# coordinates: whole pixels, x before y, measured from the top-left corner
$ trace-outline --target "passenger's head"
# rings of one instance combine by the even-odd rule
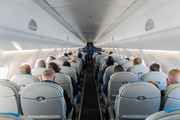
[[[150,71],[159,71],[160,69],[160,68],[159,64],[155,63],[153,63],[150,67]]]
[[[43,71],[42,79],[45,81],[46,80],[54,81],[56,76],[55,75],[55,71],[53,69],[49,68]]]
[[[66,53],[63,54],[65,55],[63,56],[68,57],[68,54]]]
[[[71,59],[75,60],[76,58],[77,57],[73,55],[71,58]]]
[[[114,53],[112,52],[111,50],[109,53],[110,55]]]
[[[19,73],[26,74],[31,74],[31,70],[30,65],[26,64],[22,66],[19,68]]]
[[[136,59],[135,57],[133,64],[136,65],[142,65],[142,59],[138,57]]]
[[[54,57],[54,56],[50,56],[50,61],[57,59]]]
[[[170,70],[168,74],[168,78],[166,79],[167,81],[167,86],[172,85],[170,84],[175,84],[175,82],[180,82],[180,70],[178,69],[174,69]]]
[[[66,61],[65,61],[62,66],[67,66],[71,67],[70,63]]]
[[[130,61],[134,61],[131,57],[129,60]]]
[[[107,59],[107,60],[111,60],[109,59],[113,60],[113,57],[111,56],[110,55]]]
[[[59,67],[56,63],[52,62],[51,61],[48,65],[48,70],[50,68],[54,70],[56,72],[60,72],[60,68]]]
[[[78,53],[78,58],[82,59],[80,58],[82,58],[82,54],[80,53]]]
[[[115,73],[119,71],[124,71],[124,69],[121,65],[117,65],[116,67],[115,65],[114,71]]]
[[[158,88],[159,90],[159,86],[157,85],[158,84],[153,81],[148,81],[148,83],[152,84]]]
[[[40,60],[38,63],[38,67],[46,67],[46,62],[44,60]]]
[[[114,64],[114,60],[110,60],[112,59],[109,60],[106,62],[107,66],[115,65]]]

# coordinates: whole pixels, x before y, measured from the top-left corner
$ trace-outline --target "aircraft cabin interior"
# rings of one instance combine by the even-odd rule
[[[180,120],[180,14],[180,0],[0,0],[0,101],[0,120],[101,120]]]

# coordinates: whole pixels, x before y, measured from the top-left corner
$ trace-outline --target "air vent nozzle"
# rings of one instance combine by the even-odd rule
[[[29,22],[28,27],[30,30],[36,31],[37,29],[37,25],[35,20],[31,19]]]
[[[154,29],[154,23],[152,19],[148,19],[147,23],[146,21],[145,30],[148,31]]]

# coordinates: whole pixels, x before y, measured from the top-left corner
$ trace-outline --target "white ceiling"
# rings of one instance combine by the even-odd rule
[[[52,16],[62,24],[69,30],[83,41],[87,42],[92,41],[96,42],[95,41],[100,39],[119,24],[130,15],[147,2],[149,0],[34,0],[34,3],[35,2],[45,10]]]

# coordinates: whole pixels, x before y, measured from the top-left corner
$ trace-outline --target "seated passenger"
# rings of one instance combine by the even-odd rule
[[[180,70],[178,69],[173,69],[169,71],[168,74],[168,78],[166,78],[167,84],[166,82],[167,86],[167,87],[172,84],[174,84],[180,82]],[[164,90],[162,90],[161,93],[161,99],[164,95]]]
[[[78,53],[78,58],[80,58],[83,64],[83,70],[85,70],[87,66],[85,62],[82,58],[82,54],[80,53]]]
[[[108,84],[110,79],[110,75],[107,79],[106,83],[103,85],[103,92],[106,96],[108,93]],[[117,65],[114,69],[114,71],[115,73],[120,71],[124,71],[124,69],[121,65]]]
[[[18,72],[19,74],[12,77],[10,80],[11,81],[15,82],[19,87],[20,85],[20,89],[21,89],[19,93],[21,93],[21,92],[24,88],[26,86],[29,84],[33,83],[34,82],[38,82],[39,80],[39,78],[31,74],[31,70],[30,65],[26,64],[20,67]]]
[[[44,69],[43,76],[42,77],[43,81],[48,82],[49,81],[54,83],[56,84],[58,84],[54,82],[55,78],[56,78],[55,73],[55,71],[53,69],[49,68],[45,70]],[[69,113],[72,109],[72,105],[69,97],[68,96],[66,91],[64,89],[64,93],[62,94],[64,94],[64,98],[66,102],[66,109],[67,109],[66,113]]]
[[[180,82],[180,70],[178,69],[173,69],[169,71],[168,74],[168,78],[166,79],[167,81],[167,86],[172,85],[170,84],[175,84],[176,82]]]
[[[40,60],[38,63],[37,67],[32,69],[32,74],[38,77],[38,76],[42,76],[43,72],[46,68],[46,62],[44,60]]]
[[[150,67],[150,71],[159,71],[160,69],[160,68],[159,64],[155,63],[153,63]]]
[[[67,53],[64,53],[64,58],[68,60],[70,60],[70,58]]]
[[[60,56],[62,57],[58,58],[58,60],[67,61],[67,60],[64,56]]]
[[[148,83],[152,84],[158,88],[159,90],[159,86],[157,85],[158,84],[153,81],[148,81]]]
[[[98,78],[98,83],[99,83],[103,85],[103,76],[106,69],[108,67],[112,65],[114,65],[114,60],[110,59],[106,62],[107,67],[106,67],[102,70],[100,72]]]
[[[76,60],[76,56],[73,55],[71,58],[72,60]]]
[[[30,65],[26,64],[22,66],[19,68],[19,74],[27,74],[31,75],[31,69]]]
[[[56,58],[54,56],[50,56],[49,61],[55,60]]]
[[[78,85],[76,84],[75,80],[71,77],[70,76],[71,80],[71,81],[73,89],[73,96],[74,96],[78,95],[79,91]],[[60,69],[61,70],[57,64],[52,62],[48,64],[48,68],[50,68],[54,70],[56,74],[57,73],[60,73]],[[70,62],[65,62],[62,64],[67,64],[70,65],[68,63]]]
[[[77,80],[78,86],[81,82],[80,79],[80,77],[76,71]],[[66,61],[67,62],[64,62],[62,66],[66,66],[71,67],[70,63]],[[72,62],[77,62],[73,60]],[[73,79],[72,77],[71,79]],[[74,79],[74,81],[75,81],[75,80]]]
[[[142,59],[138,57],[134,59],[133,64],[134,65],[142,65]],[[129,71],[129,70],[130,69],[126,70]]]

